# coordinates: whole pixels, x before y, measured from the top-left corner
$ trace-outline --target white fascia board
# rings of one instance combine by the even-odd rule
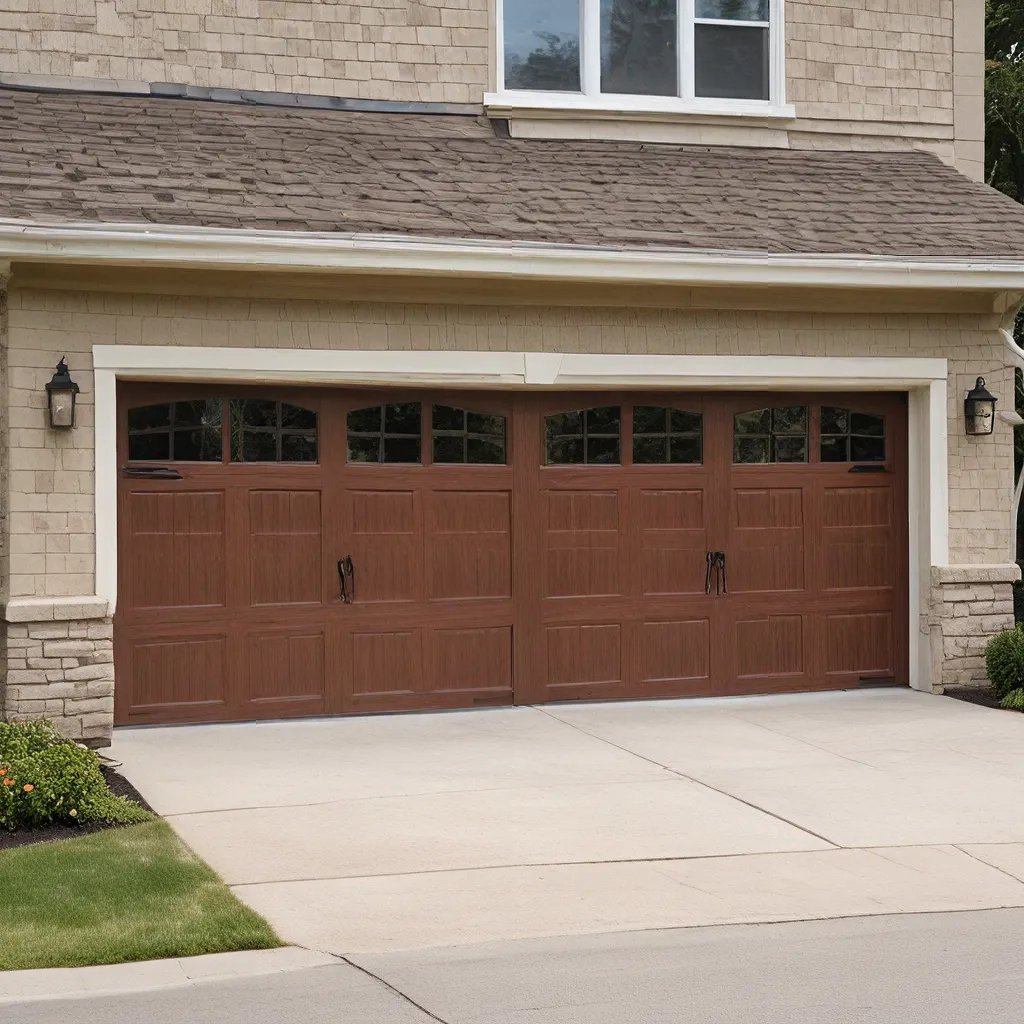
[[[540,243],[268,231],[126,224],[84,225],[50,225],[0,219],[0,259],[96,265],[392,273],[466,277],[664,284],[1007,291],[1024,291],[1024,257],[1020,261],[976,258],[790,255],[556,245]]]

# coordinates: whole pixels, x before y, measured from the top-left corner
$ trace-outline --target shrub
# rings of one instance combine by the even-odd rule
[[[1005,709],[1020,711],[1024,711],[1024,688],[1019,688],[1009,692],[1000,702],[1000,706]]]
[[[62,736],[45,719],[26,722],[0,723],[0,826],[10,830],[56,823],[99,822],[110,824],[129,824],[149,820],[152,816],[136,803],[111,793],[101,772],[99,758],[94,752],[78,745]]]
[[[1024,688],[1024,632],[1019,625],[998,634],[990,640],[986,648],[986,669],[997,697],[1002,698],[1014,690]]]

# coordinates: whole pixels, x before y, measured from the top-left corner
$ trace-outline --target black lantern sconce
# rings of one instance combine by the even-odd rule
[[[984,378],[978,377],[974,388],[966,395],[964,406],[966,433],[971,436],[989,435],[993,433],[994,426],[996,398],[986,388]]]
[[[65,360],[62,356],[51,379],[45,386],[47,394],[50,426],[58,430],[69,430],[75,426],[75,413],[77,396],[80,390],[79,386],[71,377]]]

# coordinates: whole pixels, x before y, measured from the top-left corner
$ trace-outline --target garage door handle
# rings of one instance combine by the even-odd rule
[[[706,555],[706,566],[705,593],[710,595],[713,575],[714,577],[716,594],[728,593],[727,587],[726,564],[726,557],[725,552],[718,551],[714,552],[708,551]]]
[[[340,598],[343,603],[350,603],[354,602],[355,595],[354,576],[354,564],[350,554],[344,558],[338,560],[337,565],[340,581]]]
[[[121,468],[123,473],[126,477],[136,478],[180,480],[182,476],[178,470],[168,467],[153,467],[145,466],[135,467],[125,466]]]

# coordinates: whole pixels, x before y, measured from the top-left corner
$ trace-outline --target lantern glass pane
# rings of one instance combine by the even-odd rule
[[[54,390],[49,393],[51,425],[56,428],[69,428],[73,426],[74,420],[74,394],[69,390]]]

